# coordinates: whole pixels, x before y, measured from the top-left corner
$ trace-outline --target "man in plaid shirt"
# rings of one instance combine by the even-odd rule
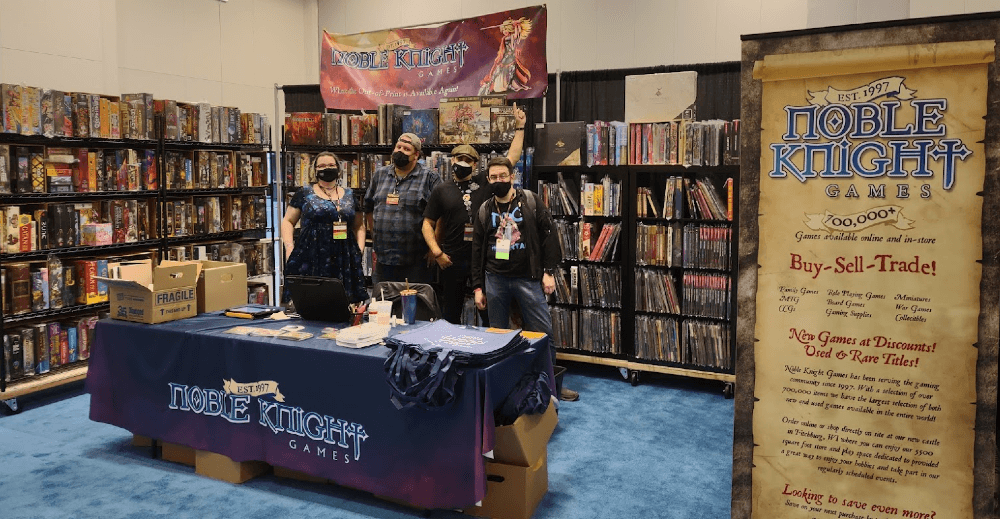
[[[421,232],[424,210],[431,192],[441,181],[439,174],[427,169],[418,162],[421,152],[421,139],[413,133],[406,133],[399,137],[392,154],[392,165],[380,167],[374,173],[364,199],[364,206],[369,228],[374,229],[373,242],[376,259],[373,274],[373,284],[382,281],[405,281],[432,284],[434,271],[428,265],[426,258],[428,248]]]

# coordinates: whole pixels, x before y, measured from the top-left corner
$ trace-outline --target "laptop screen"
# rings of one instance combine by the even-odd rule
[[[303,319],[315,321],[330,322],[349,322],[351,318],[348,298],[341,280],[333,278],[285,275],[285,284],[289,291],[295,310]]]

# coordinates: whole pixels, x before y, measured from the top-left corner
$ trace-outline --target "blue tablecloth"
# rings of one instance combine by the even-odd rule
[[[339,484],[429,508],[464,508],[483,499],[486,486],[483,454],[493,449],[493,413],[524,372],[541,370],[554,380],[546,338],[532,340],[532,348],[486,368],[465,371],[455,403],[440,409],[394,408],[382,368],[390,350],[380,345],[358,350],[337,346],[335,341],[317,338],[325,324],[294,320],[278,322],[252,321],[207,314],[154,326],[106,319],[98,323],[85,386],[91,395],[91,419],[125,428],[133,433],[228,456],[235,461],[256,460],[330,479]],[[316,337],[303,341],[233,335],[223,331],[239,325],[279,328],[289,324],[301,325]]]

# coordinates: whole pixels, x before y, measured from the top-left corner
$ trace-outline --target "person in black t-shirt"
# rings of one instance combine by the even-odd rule
[[[468,284],[472,247],[472,218],[488,196],[486,173],[473,174],[478,170],[479,153],[470,145],[464,144],[454,148],[451,153],[452,168],[454,172],[454,181],[441,183],[431,192],[423,217],[422,234],[437,265],[442,315],[449,322],[459,324]],[[506,158],[513,163],[519,160],[522,151],[526,114],[514,104],[514,110],[517,130]],[[481,312],[481,320],[488,325],[488,317],[485,312]]]
[[[488,310],[492,327],[510,328],[510,310],[512,302],[516,301],[521,311],[524,330],[539,332],[552,336],[552,327],[546,295],[555,291],[554,271],[561,259],[558,233],[549,210],[531,190],[515,189],[512,185],[512,166],[505,158],[500,157],[490,160],[487,172],[491,197],[487,199],[477,212],[473,222],[472,263],[470,275],[474,290],[476,307]],[[559,398],[563,400],[577,400],[580,394],[562,386]],[[555,345],[550,339],[549,346],[553,366],[556,359]]]

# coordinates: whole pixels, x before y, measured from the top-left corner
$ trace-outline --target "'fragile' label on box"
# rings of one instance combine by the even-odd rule
[[[195,298],[195,292],[193,288],[183,289],[170,292],[165,292],[157,293],[155,303],[157,306],[167,304],[189,301],[193,301]]]

